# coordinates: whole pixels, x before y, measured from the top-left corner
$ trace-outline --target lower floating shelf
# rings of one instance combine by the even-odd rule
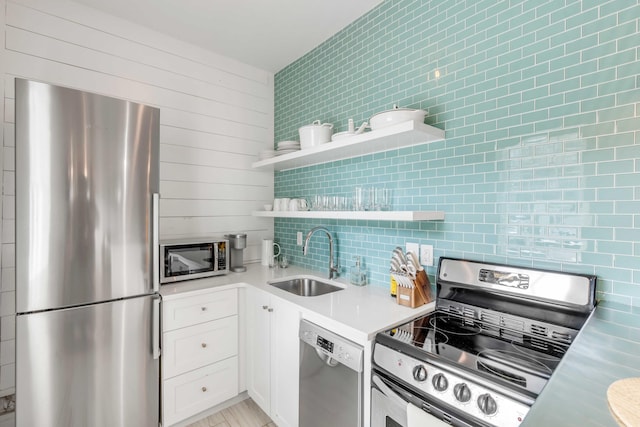
[[[331,219],[358,220],[402,221],[423,221],[444,220],[445,215],[443,211],[254,211],[252,215],[258,217],[287,218]]]

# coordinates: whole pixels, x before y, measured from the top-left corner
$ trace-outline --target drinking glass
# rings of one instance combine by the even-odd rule
[[[365,188],[361,187],[356,187],[354,191],[353,202],[353,209],[356,211],[361,211],[365,210]]]
[[[326,195],[323,195],[322,198],[322,210],[327,211],[331,210],[330,205],[330,196]]]
[[[368,211],[375,210],[375,188],[373,187],[367,187],[366,189],[365,187],[364,206],[364,210]]]
[[[279,264],[280,268],[287,268],[289,265],[289,261],[286,255],[281,255],[280,258]]]
[[[322,201],[322,196],[318,195],[315,195],[312,199],[312,210],[318,211],[322,211],[323,210]]]
[[[375,194],[374,209],[378,211],[386,211],[390,209],[390,190],[386,188],[382,187],[376,187],[375,190]]]

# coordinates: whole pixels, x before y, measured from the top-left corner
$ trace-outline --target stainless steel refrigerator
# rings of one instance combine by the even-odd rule
[[[19,427],[159,426],[159,309],[157,251],[159,171],[159,109],[122,100],[32,81],[16,79],[16,422]]]

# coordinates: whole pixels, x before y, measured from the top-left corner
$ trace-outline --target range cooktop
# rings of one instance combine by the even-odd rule
[[[510,330],[476,320],[441,311],[437,311],[378,335],[379,342],[419,357],[426,357],[444,362],[516,388],[537,395],[544,385],[568,348],[568,344],[549,341],[541,337]]]

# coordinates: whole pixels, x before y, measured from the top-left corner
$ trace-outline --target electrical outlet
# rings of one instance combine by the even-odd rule
[[[302,246],[303,242],[303,233],[299,231],[298,233],[297,231],[297,244],[298,246]]]
[[[405,246],[405,252],[409,252],[410,251],[414,253],[417,257],[419,254],[419,244],[417,243],[406,243]]]
[[[434,261],[433,256],[433,246],[431,245],[421,245],[420,248],[420,261],[422,265],[427,266],[433,266]]]

